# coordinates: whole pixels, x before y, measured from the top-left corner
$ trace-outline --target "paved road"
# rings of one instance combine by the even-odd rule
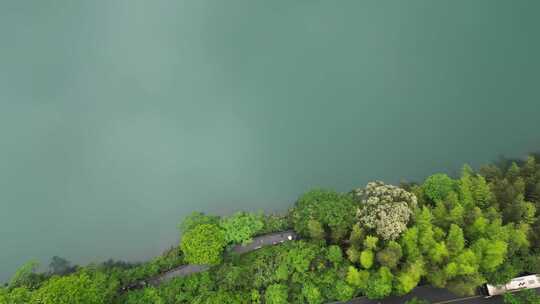
[[[185,276],[190,274],[195,273],[201,272],[206,270],[210,267],[206,265],[183,265],[172,269],[158,276],[152,278],[148,280],[148,284],[156,286],[164,282],[171,280],[172,278]]]
[[[410,293],[401,297],[389,297],[382,300],[370,300],[364,297],[355,299],[345,302],[335,302],[327,304],[403,304],[408,300],[416,297],[430,301],[433,304],[503,304],[502,297],[498,296],[487,299],[480,295],[468,297],[461,297],[454,294],[447,290],[426,286],[421,286],[416,288]],[[246,245],[235,245],[232,249],[233,252],[241,254],[253,251],[265,246],[275,245],[300,238],[293,230],[280,232],[255,237],[251,243]],[[182,265],[150,279],[141,281],[124,288],[124,290],[141,288],[149,284],[156,286],[162,283],[170,280],[176,277],[180,277],[207,270],[210,267],[206,265]],[[540,295],[540,287],[536,290]]]
[[[237,245],[232,248],[232,251],[240,254],[250,252],[265,246],[269,246],[274,245],[288,241],[298,239],[298,235],[294,231],[290,230],[286,231],[268,234],[253,238],[252,242],[246,245]]]
[[[207,270],[210,267],[206,265],[184,265],[177,267],[151,278],[137,282],[123,288],[122,290],[125,291],[135,289],[142,288],[148,285],[152,285],[156,286],[162,283],[177,277],[181,277]],[[256,250],[265,246],[269,246],[293,240],[298,238],[297,234],[294,231],[290,230],[281,232],[267,234],[253,238],[252,242],[246,245],[235,245],[231,250],[236,253],[241,254]]]
[[[401,297],[389,297],[382,300],[370,300],[364,297],[345,302],[334,302],[328,304],[402,304],[414,297],[427,300],[434,304],[504,304],[502,296],[496,296],[489,298],[485,298],[481,295],[477,295],[468,297],[461,297],[454,294],[447,290],[426,286],[421,286],[416,288],[410,293]],[[540,288],[535,290],[540,294]]]

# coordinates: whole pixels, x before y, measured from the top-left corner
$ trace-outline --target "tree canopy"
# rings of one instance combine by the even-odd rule
[[[117,282],[112,280],[102,273],[98,273],[90,274],[85,272],[62,277],[54,276],[50,279],[40,288],[32,294],[30,304],[70,304],[74,303],[87,304],[101,304],[110,303],[115,293],[118,286]]]
[[[227,242],[225,238],[225,234],[221,228],[214,224],[201,224],[188,231],[183,235],[180,246],[185,256],[185,260],[189,263],[196,264],[205,264],[210,265],[219,264],[222,259],[222,252]]]
[[[238,212],[233,215],[229,217],[224,218],[220,221],[220,225],[224,231],[225,240],[229,243],[241,243],[245,244],[251,242],[253,236],[264,228],[263,216],[255,214],[244,212]]]
[[[395,240],[406,228],[413,211],[417,204],[417,199],[415,195],[395,186],[385,184],[379,181],[377,182],[371,182],[363,189],[358,189],[353,192],[356,199],[361,203],[357,213],[357,217],[361,225],[370,229],[373,229],[378,236],[385,240]]]
[[[315,238],[321,238],[321,235],[329,236],[336,242],[344,238],[354,222],[354,211],[356,207],[351,195],[328,190],[315,189],[308,192],[301,196],[296,203],[291,214],[295,230],[302,235]]]

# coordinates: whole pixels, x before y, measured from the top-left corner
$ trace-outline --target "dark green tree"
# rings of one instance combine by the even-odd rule
[[[320,224],[327,234],[332,236],[333,240],[337,242],[345,237],[349,228],[353,226],[356,207],[350,194],[342,194],[334,191],[318,190],[312,190],[306,193],[299,198],[291,214],[295,230],[302,235],[307,237],[311,237],[309,222],[315,220]],[[316,236],[320,235],[318,230]]]
[[[440,174],[435,174],[427,178],[424,182],[422,186],[424,194],[433,202],[443,200],[447,197],[450,192],[454,191],[456,186],[456,182],[451,178],[448,175],[439,173]]]
[[[462,252],[465,246],[465,241],[463,233],[463,230],[458,226],[454,224],[451,224],[446,241],[446,243],[450,256],[456,256]]]
[[[340,301],[347,301],[353,298],[353,297],[355,293],[355,289],[342,280],[338,280],[335,284],[335,298]]]
[[[305,284],[302,288],[302,294],[308,304],[319,304],[323,303],[323,299],[320,290],[313,284],[307,283],[309,284]]]
[[[308,234],[310,238],[317,240],[324,240],[326,235],[325,231],[321,223],[318,221],[314,219],[310,219],[308,222]]]
[[[365,290],[365,295],[370,299],[381,299],[391,294],[392,288],[392,283],[394,277],[389,268],[383,266],[376,272],[371,276],[369,281]]]
[[[341,263],[343,260],[343,255],[342,251],[340,247],[336,245],[330,245],[332,246],[328,247],[327,258],[329,261],[333,263],[334,267],[338,267]]]
[[[245,212],[237,212],[231,216],[221,219],[220,224],[224,232],[225,239],[229,243],[239,243],[246,244],[252,242],[252,237],[262,230],[264,226],[263,217],[261,214],[256,214]]]
[[[70,262],[62,257],[54,256],[51,259],[49,266],[49,272],[52,274],[60,275],[64,275],[75,272],[76,270],[76,266],[72,266]]]
[[[18,287],[26,287],[32,289],[34,289],[38,287],[42,279],[41,276],[36,273],[36,271],[39,266],[39,262],[36,260],[30,260],[24,264],[19,268],[11,278],[8,285],[10,289]]]
[[[138,304],[142,303],[149,304],[165,304],[164,300],[161,297],[157,289],[152,287],[148,287],[139,291],[131,292],[128,296],[125,304]]]
[[[390,267],[388,268],[392,269],[396,268],[402,256],[402,249],[398,242],[390,241],[385,248],[380,251],[376,254],[377,261],[383,266]]]
[[[265,294],[265,303],[268,304],[288,304],[288,289],[286,285],[280,284],[272,284],[266,289]]]

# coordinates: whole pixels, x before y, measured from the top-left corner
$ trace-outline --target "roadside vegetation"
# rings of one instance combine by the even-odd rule
[[[540,296],[533,290],[526,290],[515,293],[509,293],[504,295],[504,303],[507,304],[540,304]]]
[[[431,176],[421,183],[405,183],[395,186],[376,181],[346,193],[322,189],[314,189],[303,194],[285,215],[238,212],[224,218],[195,212],[178,224],[183,237],[178,246],[146,263],[108,262],[79,267],[57,257],[53,258],[48,272],[38,274],[35,260],[23,265],[6,285],[0,289],[0,304],[128,303],[196,303],[262,303],[269,304],[302,303],[317,304],[335,301],[344,301],[360,296],[379,299],[392,295],[405,295],[421,283],[448,289],[457,294],[471,296],[482,283],[503,283],[522,274],[540,272],[540,166],[534,156],[522,161],[504,161],[475,170],[465,165],[459,176],[453,177],[440,173]],[[121,292],[121,288],[184,264],[202,264],[212,266],[208,271],[174,279],[159,286]],[[302,239],[263,248],[240,256],[229,249],[236,244],[248,244],[254,236],[293,228]],[[505,296],[506,303],[538,303],[523,301],[535,298],[531,292]],[[424,303],[421,299],[408,303]]]

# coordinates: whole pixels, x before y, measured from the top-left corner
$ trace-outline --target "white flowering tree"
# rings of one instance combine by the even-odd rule
[[[380,181],[369,182],[365,188],[353,190],[353,195],[360,205],[357,211],[357,217],[361,225],[374,231],[376,235],[384,240],[396,240],[402,232],[406,230],[408,222],[417,204],[417,199],[415,195],[401,188],[391,185],[387,185]]]

